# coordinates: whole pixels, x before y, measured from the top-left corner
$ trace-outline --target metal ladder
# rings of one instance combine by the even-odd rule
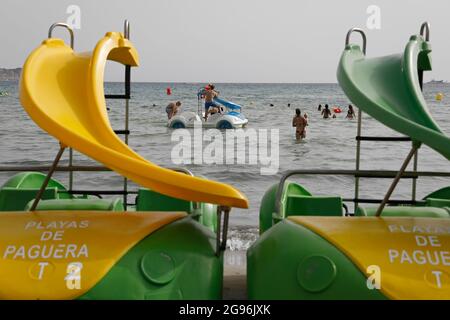
[[[127,210],[128,202],[128,194],[135,194],[138,192],[128,192],[128,178],[123,178],[123,190],[73,190],[74,178],[73,174],[77,167],[73,162],[73,149],[69,147],[69,168],[67,168],[69,173],[69,188],[68,192],[71,194],[91,194],[100,196],[101,195],[123,195],[123,201],[124,209]],[[120,99],[125,100],[125,107],[124,130],[113,130],[117,134],[124,135],[124,141],[128,146],[129,134],[130,136],[129,123],[129,101],[131,97],[131,66],[126,65],[125,68],[124,94],[113,94],[105,95],[105,99]],[[35,210],[54,172],[58,171],[58,164],[66,146],[61,145],[58,153],[54,160],[44,181],[39,191],[31,208],[31,212]],[[70,34],[71,44],[71,48],[74,49],[74,34],[72,28],[68,25],[64,23],[54,23],[49,30],[48,37],[51,38],[53,30],[57,27],[62,27],[68,30]],[[129,40],[130,34],[130,25],[128,20],[125,20],[124,25],[124,37]],[[83,171],[109,171],[101,167],[85,166]]]
[[[364,141],[391,141],[401,142],[408,141],[412,143],[412,148],[394,179],[386,194],[377,211],[376,216],[380,216],[384,208],[389,201],[392,194],[410,162],[413,158],[413,174],[417,173],[418,161],[418,150],[420,146],[420,143],[413,142],[410,137],[378,137],[362,136],[362,111],[358,107],[358,121],[356,141],[356,171],[360,172],[361,142]],[[347,33],[346,40],[346,46],[349,45],[351,35],[354,31],[358,33],[362,36],[363,42],[363,52],[366,56],[367,38],[363,30],[359,28],[353,28]],[[356,212],[358,205],[360,180],[360,176],[355,175],[354,202],[354,212]],[[412,202],[416,201],[417,180],[419,176],[412,176]],[[429,23],[424,23],[421,27],[421,36],[426,32],[426,39],[429,40],[430,28]],[[419,70],[419,76],[420,86],[423,91],[423,71]],[[375,176],[373,177],[366,177],[369,178],[380,178]]]

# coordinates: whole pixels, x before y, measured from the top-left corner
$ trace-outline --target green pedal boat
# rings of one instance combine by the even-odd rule
[[[422,142],[450,160],[450,140],[433,120],[428,110],[421,90],[424,71],[431,70],[431,47],[429,41],[429,26],[426,22],[421,29],[421,33],[410,38],[403,53],[379,58],[367,58],[365,54],[366,38],[362,30],[353,28],[347,35],[346,46],[340,61],[337,74],[338,82],[350,100],[359,107],[356,170],[299,170],[286,173],[279,184],[271,187],[263,197],[260,210],[260,237],[248,251],[247,277],[248,295],[250,299],[450,299],[450,188],[441,189],[420,200],[416,200],[416,180],[422,176],[450,176],[447,172],[417,172],[417,153]],[[385,171],[360,171],[360,143],[365,140],[376,141],[412,141],[412,148],[399,172]],[[298,174],[309,175],[334,175],[353,176],[355,180],[355,197],[350,200],[337,196],[314,196],[302,185],[287,179]],[[383,200],[359,199],[359,178],[394,178],[393,182]],[[407,137],[365,137],[361,135],[361,110],[386,125]],[[391,200],[391,195],[401,177],[413,180],[413,195],[411,201]],[[363,48],[349,42],[352,32],[359,32],[363,37]],[[345,202],[354,202],[356,208],[353,214],[349,213]],[[379,203],[379,207],[363,207],[362,203]],[[406,171],[407,166],[414,158],[414,171]]]

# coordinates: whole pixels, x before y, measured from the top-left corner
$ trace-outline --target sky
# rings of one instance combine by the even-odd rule
[[[26,0],[2,0],[0,15],[0,28],[2,35],[0,57],[0,67],[13,68],[22,66],[28,54],[46,38],[49,26],[55,22],[66,22],[71,15],[66,12],[70,4],[80,7],[80,29],[75,29],[75,51],[91,51],[99,39],[108,31],[122,31],[124,19],[129,19],[131,27],[131,39],[140,54],[140,66],[133,70],[133,81],[148,82],[243,82],[266,83],[335,83],[337,65],[344,46],[346,32],[352,27],[361,27],[366,31],[368,39],[367,50],[368,56],[376,56],[402,52],[410,35],[418,33],[422,22],[427,21],[431,23],[431,42],[433,50],[433,71],[426,74],[426,79],[450,79],[448,75],[450,63],[450,42],[448,42],[450,2],[446,0],[279,0],[105,0]],[[120,82],[123,78],[123,68],[109,62],[105,80]],[[368,7],[375,5],[380,9],[379,16],[367,11]],[[68,39],[67,33],[55,30],[54,36]],[[368,20],[379,22],[379,29],[367,24]],[[352,42],[361,42],[356,35]]]

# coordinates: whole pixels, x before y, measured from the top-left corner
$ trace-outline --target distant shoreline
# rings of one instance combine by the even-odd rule
[[[338,85],[338,82],[332,83],[319,82],[317,83],[278,83],[269,83],[263,82],[265,83],[251,82],[214,82],[214,84],[219,85]],[[207,84],[207,81],[203,82],[167,82],[145,81],[132,81],[132,84],[158,84],[170,86],[175,84],[180,85],[196,85],[201,86]],[[105,83],[116,84],[123,84],[123,81],[105,81]],[[0,81],[7,82],[18,82],[20,77],[18,79],[10,80],[2,80],[0,77]]]
[[[20,79],[20,75],[22,70],[22,68],[14,68],[12,69],[0,68],[0,81],[17,81]]]
[[[284,85],[337,85],[337,82],[215,82],[215,84],[222,85]],[[0,68],[0,81],[5,82],[15,82],[19,81],[22,68],[14,68],[10,69],[4,68]],[[171,85],[176,84],[197,85],[201,86],[207,83],[207,81],[203,82],[193,81],[188,82],[184,81],[176,82],[178,81],[132,81],[132,83],[137,84],[156,84]],[[437,80],[432,80],[424,83],[425,84],[450,84],[450,82],[443,80],[435,81]],[[105,83],[123,83],[123,81],[105,81]]]

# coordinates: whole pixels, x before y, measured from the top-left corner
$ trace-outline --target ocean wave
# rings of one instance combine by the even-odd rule
[[[231,251],[245,251],[257,240],[259,236],[259,232],[258,228],[252,227],[231,227],[228,233],[227,245],[227,249]]]

